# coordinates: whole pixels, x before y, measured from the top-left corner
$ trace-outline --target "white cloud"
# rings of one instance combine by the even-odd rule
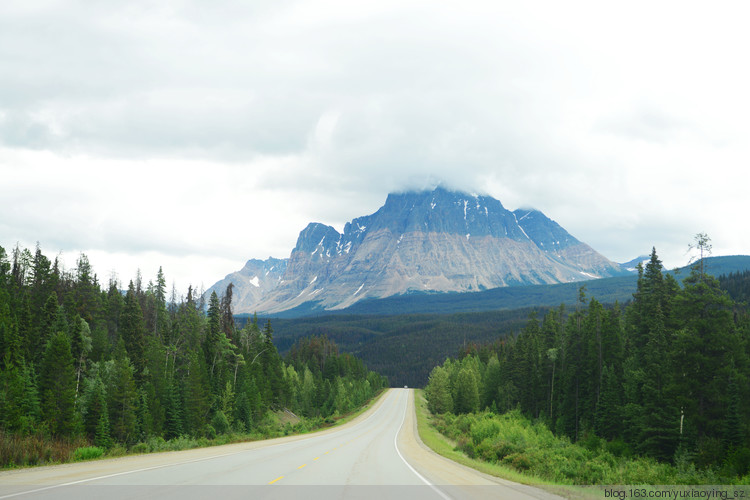
[[[440,180],[453,187],[495,195],[509,208],[533,205],[613,260],[627,260],[656,246],[667,266],[684,264],[684,250],[696,232],[706,231],[714,238],[714,253],[749,253],[750,237],[736,228],[748,206],[743,190],[749,158],[750,71],[743,62],[750,37],[743,24],[749,7],[738,1],[708,7],[677,2],[629,4],[627,8],[599,2],[351,2],[327,0],[296,2],[131,2],[117,6],[62,0],[40,3],[8,2],[0,7],[0,245],[41,243],[44,250],[94,252],[106,268],[143,258],[142,268],[173,269],[178,281],[210,284],[252,257],[287,256],[299,232],[311,219],[340,227],[351,218],[376,211],[389,191],[430,185]]]

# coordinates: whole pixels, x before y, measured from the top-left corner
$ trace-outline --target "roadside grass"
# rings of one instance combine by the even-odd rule
[[[555,483],[536,476],[522,473],[513,468],[500,464],[488,462],[469,457],[464,452],[460,450],[456,441],[440,433],[431,421],[434,417],[430,414],[421,389],[415,392],[415,401],[419,438],[430,448],[437,453],[456,462],[493,476],[524,484],[536,486],[545,485],[557,485]]]
[[[22,435],[7,433],[0,429],[0,464],[2,469],[34,466],[68,462],[72,460],[75,450],[88,445],[87,440],[81,438],[73,439],[52,439],[45,437],[42,432],[30,435]]]
[[[698,485],[747,484],[749,477],[725,476],[720,469],[698,469],[687,460],[678,460],[676,465],[662,463],[650,458],[630,456],[617,441],[611,443],[593,436],[578,443],[572,443],[568,438],[555,436],[543,423],[529,420],[516,410],[500,415],[487,412],[455,416],[451,414],[431,415],[426,407],[426,402],[420,391],[415,398],[420,438],[432,449],[443,456],[491,475],[525,484],[537,486],[566,486],[559,493],[579,496],[579,491],[568,486],[599,485]]]
[[[286,436],[310,433],[345,424],[371,408],[384,394],[386,390],[381,390],[361,407],[349,413],[339,416],[323,418],[309,418],[291,417],[285,412],[267,413],[253,432],[231,432],[211,437],[202,437],[180,436],[166,441],[163,437],[151,437],[128,447],[117,442],[107,449],[91,446],[87,439],[81,438],[67,440],[45,437],[42,433],[29,436],[22,436],[3,433],[0,429],[0,470],[45,465],[61,464],[71,462],[111,458],[120,456],[183,450],[271,439]]]
[[[91,460],[99,458],[103,455],[105,451],[103,448],[94,446],[87,446],[78,448],[74,451],[72,459],[74,461],[80,461]]]
[[[219,435],[213,438],[181,436],[166,441],[161,437],[152,437],[143,442],[139,442],[128,448],[121,445],[116,445],[108,451],[103,458],[126,455],[171,451],[179,451],[196,448],[265,440],[286,436],[306,434],[342,425],[352,420],[372,407],[384,394],[386,390],[381,390],[361,407],[353,411],[341,416],[306,418],[296,416],[292,418],[284,411],[272,413],[267,413],[254,432],[237,433],[233,432]]]

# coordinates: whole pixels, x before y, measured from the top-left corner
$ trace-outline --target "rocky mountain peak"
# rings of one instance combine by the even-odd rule
[[[438,187],[427,191],[411,191],[389,194],[383,206],[373,214],[356,218],[346,224],[342,234],[328,224],[312,223],[302,230],[281,277],[254,303],[235,303],[236,312],[276,312],[311,302],[324,309],[344,308],[364,298],[379,298],[397,294],[420,292],[463,292],[519,284],[559,283],[615,275],[622,272],[620,268],[568,233],[565,229],[538,210],[529,209],[507,210],[500,201],[489,196],[458,192]]]

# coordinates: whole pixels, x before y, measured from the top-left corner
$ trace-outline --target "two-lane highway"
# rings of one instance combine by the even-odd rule
[[[0,500],[7,498],[105,498],[109,500],[124,498],[173,498],[181,500],[192,498],[376,498],[443,499],[463,497],[472,498],[548,498],[545,492],[488,477],[438,456],[425,448],[415,435],[413,390],[391,389],[366,413],[346,425],[313,434],[179,452],[164,453],[14,471],[0,472]]]

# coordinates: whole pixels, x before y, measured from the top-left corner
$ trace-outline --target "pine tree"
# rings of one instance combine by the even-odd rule
[[[230,283],[227,287],[225,293],[222,297],[220,306],[221,312],[221,328],[228,339],[232,340],[235,336],[235,326],[233,313],[232,311],[233,283]]]
[[[87,391],[84,398],[86,410],[84,416],[84,429],[87,435],[93,439],[96,435],[102,417],[105,416],[107,421],[107,432],[109,432],[109,421],[107,403],[106,389],[97,371],[93,379],[89,379]]]
[[[110,282],[106,301],[107,305],[106,310],[107,331],[109,340],[113,346],[117,345],[118,340],[120,336],[119,330],[121,313],[124,307],[124,300],[118,288],[117,284],[114,280]]]
[[[98,285],[90,263],[88,257],[84,254],[80,254],[77,264],[76,271],[76,283],[74,291],[75,296],[74,303],[74,311],[90,324],[93,321],[94,317],[98,315],[100,306],[99,301]]]
[[[32,352],[32,359],[36,362],[40,361],[47,342],[55,332],[55,327],[58,309],[58,297],[55,291],[52,291],[45,302],[41,317],[37,338],[31,348]]]
[[[675,300],[675,314],[680,321],[670,353],[677,371],[675,380],[677,403],[684,413],[686,424],[695,429],[695,438],[700,439],[704,436],[721,439],[720,431],[714,423],[722,420],[728,401],[728,384],[732,374],[731,363],[733,353],[740,351],[738,336],[734,334],[734,324],[732,314],[732,302],[720,288],[716,279],[709,275],[701,276],[698,267],[683,281],[684,287]]]
[[[597,435],[610,440],[619,437],[622,419],[621,397],[622,389],[617,378],[616,372],[611,365],[605,365],[603,369],[602,380],[602,391],[596,411],[594,428]]]
[[[745,444],[745,435],[742,415],[740,408],[740,393],[738,384],[736,382],[737,374],[730,379],[728,390],[729,396],[729,403],[724,420],[724,434],[723,438],[726,449],[733,449],[742,448]]]
[[[263,403],[260,392],[254,378],[250,378],[246,392],[248,401],[248,405],[251,409],[253,422],[260,422],[264,415],[266,410],[266,406]]]
[[[123,443],[133,443],[137,437],[137,417],[136,413],[137,403],[137,390],[134,375],[134,369],[121,344],[117,350],[110,379],[107,386],[107,405],[109,412],[109,422],[112,436],[117,441]]]
[[[166,280],[161,265],[158,271],[156,284],[154,288],[155,306],[154,315],[155,313],[154,324],[154,337],[161,338],[168,344],[170,340],[170,316],[167,309],[166,298]]]
[[[164,435],[165,439],[171,439],[180,436],[183,432],[183,415],[180,395],[177,386],[174,381],[170,381],[168,388],[167,398],[165,404],[165,412]]]
[[[113,445],[111,435],[108,414],[105,412],[100,415],[99,421],[97,424],[93,441],[96,446],[106,449],[108,449]]]
[[[21,403],[25,390],[22,371],[19,367],[12,365],[0,371],[0,429],[3,429],[14,432],[19,432],[23,426],[23,410]]]
[[[6,250],[0,245],[0,290],[7,290],[10,285],[10,277],[11,267]]]
[[[663,461],[671,459],[678,445],[679,412],[669,392],[671,384],[671,369],[668,359],[668,342],[663,322],[661,308],[657,305],[655,316],[651,322],[651,329],[645,351],[643,367],[644,373],[644,383],[642,389],[643,400],[642,404],[643,410],[642,422],[640,430],[639,450],[643,453]]]
[[[202,358],[194,354],[190,356],[188,368],[188,373],[185,383],[184,422],[188,430],[195,435],[202,433],[208,418],[210,409],[210,390],[208,384],[208,375],[205,364]]]
[[[119,327],[119,331],[124,343],[127,354],[131,361],[135,370],[135,376],[138,381],[142,382],[145,376],[146,361],[145,354],[145,337],[143,317],[141,307],[132,281],[131,281],[126,295],[123,309],[120,318]]]
[[[24,362],[22,340],[18,330],[18,325],[15,317],[11,315],[9,304],[4,304],[0,303],[0,367],[7,369],[18,368]]]
[[[71,436],[75,430],[75,375],[74,362],[71,352],[68,336],[62,332],[56,332],[47,343],[40,373],[39,388],[42,396],[41,401],[42,416],[52,433],[59,436]]]

